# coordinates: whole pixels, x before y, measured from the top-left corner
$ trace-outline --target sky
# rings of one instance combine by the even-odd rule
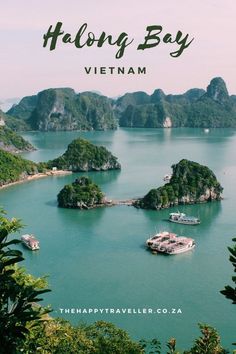
[[[203,1],[189,0],[147,0],[143,1],[131,0],[121,0],[117,1],[105,0],[91,0],[87,1],[75,0],[20,0],[1,1],[0,33],[0,74],[1,80],[0,99],[32,95],[50,87],[72,87],[77,92],[88,91],[98,91],[110,97],[115,97],[126,92],[145,91],[150,94],[157,88],[162,88],[165,93],[182,93],[190,88],[197,87],[205,89],[213,77],[220,76],[225,80],[230,94],[236,94],[236,23],[235,19],[236,7],[236,0],[207,0]],[[47,48],[43,48],[43,36],[51,25],[55,26],[58,21],[63,22],[63,30],[74,37],[79,29],[84,23],[88,23],[88,28],[84,35],[83,39],[90,30],[98,37],[104,31],[115,39],[123,32],[127,33],[130,40],[134,39],[133,43],[127,47],[122,58],[116,60],[115,55],[118,48],[114,46],[104,45],[101,49],[95,46],[78,48],[71,44],[63,45],[59,43],[55,50],[51,51]],[[111,66],[118,67],[146,67],[147,75],[86,75],[84,66],[89,67]],[[189,34],[189,39],[195,37],[189,47],[177,58],[170,57],[170,53],[179,47],[176,43],[166,44],[161,41],[166,33],[171,33],[174,39],[179,29],[184,34]],[[163,29],[160,34],[161,42],[158,46],[141,51],[137,49],[137,45],[143,42],[146,34],[146,27],[151,25],[161,25]]]

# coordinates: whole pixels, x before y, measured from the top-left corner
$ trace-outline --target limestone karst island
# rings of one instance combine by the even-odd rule
[[[42,324],[39,336],[36,328],[31,329],[24,346],[19,348],[19,352],[34,352],[43,345],[53,351],[56,347],[48,344],[54,339],[58,343],[56,350],[67,352],[66,343],[70,339],[70,349],[75,353],[81,343],[81,352],[88,342],[93,351],[98,351],[96,347],[108,339],[111,345],[107,351],[113,353],[116,339],[123,338],[117,345],[121,348],[119,354],[130,354],[132,347],[124,333],[105,323],[75,327],[64,321],[53,319],[59,315],[75,324],[83,317],[87,321],[116,319],[113,313],[83,313],[82,306],[93,309],[113,307],[118,303],[121,310],[131,308],[137,310],[144,304],[154,310],[167,311],[152,315],[132,314],[120,312],[118,320],[125,330],[132,328],[132,336],[139,339],[141,327],[143,338],[156,338],[165,344],[169,336],[185,339],[189,346],[194,340],[196,323],[202,320],[201,314],[219,329],[226,346],[234,340],[234,333],[227,328],[233,328],[235,319],[231,308],[220,292],[231,280],[227,249],[231,244],[235,222],[236,189],[235,185],[236,147],[236,96],[229,94],[222,78],[214,78],[205,89],[193,88],[182,94],[174,95],[163,92],[160,88],[149,94],[142,92],[127,93],[115,99],[93,92],[78,93],[69,88],[46,89],[35,95],[25,97],[5,113],[0,112],[0,205],[6,209],[9,216],[22,219],[24,226],[16,236],[18,242],[13,253],[9,253],[8,247],[14,247],[13,238],[6,240],[6,257],[15,257],[24,251],[25,265],[30,272],[38,274],[48,274],[52,280],[50,301],[56,312],[52,313],[52,320]],[[213,333],[218,353],[220,341],[207,326],[201,328],[206,335]],[[10,220],[4,224],[5,215],[0,215],[4,226],[10,222],[15,229],[16,219]],[[136,342],[133,353],[145,353]],[[6,339],[9,333],[8,327],[1,326]],[[14,268],[22,285],[22,272]],[[223,329],[222,318],[227,318],[227,325]],[[162,350],[176,352],[163,345]],[[32,284],[32,278],[27,278],[27,283]],[[18,293],[14,293],[18,305]],[[16,288],[23,294],[17,283]],[[104,347],[99,353],[105,354]],[[186,336],[182,337],[183,329]]]
[[[119,169],[120,165],[115,157],[103,147],[97,147],[82,139],[72,142],[65,153],[56,159],[38,164],[25,160],[18,156],[10,154],[26,151],[33,151],[34,147],[19,135],[19,131],[27,131],[34,130],[38,131],[95,130],[115,130],[118,126],[125,127],[150,128],[191,127],[215,128],[224,127],[236,127],[236,95],[229,95],[224,80],[219,77],[212,79],[206,90],[195,88],[189,90],[183,94],[178,95],[166,94],[160,89],[155,90],[153,94],[149,95],[144,92],[127,93],[115,100],[93,92],[76,93],[72,88],[47,89],[33,96],[24,97],[19,103],[15,105],[6,113],[0,112],[0,138],[1,158],[0,162],[2,167],[0,175],[0,186],[20,180],[25,180],[29,176],[36,175],[56,168],[60,170],[71,171],[82,171]],[[171,198],[164,196],[162,204],[158,199],[158,205],[165,205],[166,197],[171,204]],[[144,201],[139,203],[140,207],[147,205]]]
[[[229,95],[225,82],[222,78],[217,77],[212,79],[206,90],[197,88],[191,88],[183,94],[174,95],[164,93],[162,89],[158,88],[150,95],[141,91],[131,93],[127,93],[117,99],[113,99],[94,92],[90,92],[76,93],[72,88],[65,88],[49,89],[42,91],[36,95],[24,97],[18,104],[13,106],[3,117],[6,125],[10,128],[16,131],[29,130],[50,131],[81,130],[112,130],[118,127],[156,128],[167,127],[204,127],[202,128],[236,127],[236,95]]]
[[[151,189],[144,197],[135,202],[136,207],[147,209],[155,209],[157,210],[181,204],[191,204],[208,202],[213,201],[218,201],[222,199],[222,195],[223,189],[213,172],[207,167],[194,162],[184,159],[172,167],[173,172],[170,178],[170,181],[163,186],[155,189]]]

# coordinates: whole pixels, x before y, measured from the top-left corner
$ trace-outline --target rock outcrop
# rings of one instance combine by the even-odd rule
[[[166,128],[171,128],[172,126],[172,121],[170,117],[166,117],[163,123],[163,127]]]
[[[58,169],[67,170],[75,172],[82,171],[103,171],[115,169],[120,169],[121,166],[116,157],[103,146],[97,146],[82,138],[78,138],[73,141],[69,144],[67,149],[65,153],[61,156],[53,160],[49,161],[46,165],[47,168],[57,167]]]
[[[136,202],[134,206],[146,209],[154,209],[158,210],[180,204],[189,204],[209,202],[222,199],[222,193],[223,189],[212,171],[207,167],[194,162],[183,159],[177,164],[172,166],[173,172],[170,182],[159,188],[150,190],[144,197]]]
[[[71,184],[64,186],[62,190],[59,193],[57,197],[59,207],[68,208],[85,209],[89,209],[104,205],[103,204],[104,195],[100,189],[90,178],[86,177],[82,177],[77,179]]]

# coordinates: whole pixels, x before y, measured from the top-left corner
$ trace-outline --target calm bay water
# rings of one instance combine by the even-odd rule
[[[236,138],[235,131],[230,129],[212,130],[207,134],[200,129],[174,129],[168,130],[136,129],[120,129],[114,132],[84,132],[28,133],[23,135],[39,149],[35,152],[24,154],[26,158],[36,161],[43,161],[56,157],[65,151],[66,147],[74,138],[81,136],[96,144],[104,145],[118,157],[122,165],[122,171],[98,172],[88,173],[101,187],[108,197],[120,199],[143,196],[149,189],[163,184],[163,176],[171,171],[170,166],[183,158],[191,159],[208,166],[213,170],[224,188],[224,201],[201,205],[181,206],[178,210],[201,217],[202,223],[196,227],[172,224],[166,221],[170,210],[156,211],[138,210],[132,207],[122,206],[85,211],[58,209],[56,202],[56,195],[64,185],[73,181],[80,174],[58,177],[51,177],[10,187],[0,192],[0,203],[7,211],[9,215],[21,218],[26,226],[23,232],[33,232],[41,242],[41,251],[33,253],[24,249],[25,260],[24,264],[28,271],[37,276],[47,274],[52,292],[45,296],[44,304],[51,303],[54,310],[53,315],[63,317],[74,323],[81,321],[91,322],[101,319],[112,322],[125,329],[136,339],[156,337],[164,343],[172,336],[177,338],[179,347],[188,348],[198,333],[197,322],[205,322],[217,328],[221,334],[224,345],[229,348],[235,339],[235,324],[236,308],[218,292],[229,283],[234,270],[228,260],[227,246],[232,244],[231,239],[236,236],[235,206],[236,202]],[[197,248],[192,252],[175,256],[152,255],[144,248],[144,241],[157,230],[169,230],[195,239]],[[183,314],[122,315],[100,314],[86,315],[60,314],[59,308],[168,308],[181,308]]]

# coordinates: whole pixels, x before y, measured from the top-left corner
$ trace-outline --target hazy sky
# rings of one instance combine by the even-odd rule
[[[76,91],[97,90],[108,96],[116,96],[126,92],[142,90],[151,93],[157,88],[161,88],[167,93],[181,93],[192,87],[206,88],[212,77],[221,76],[225,79],[230,94],[236,93],[236,23],[235,19],[236,9],[236,0],[207,0],[203,1],[191,0],[147,0],[143,1],[131,0],[91,0],[87,1],[77,0],[11,0],[7,1],[1,0],[0,39],[1,48],[0,63],[1,83],[0,98],[21,97],[34,94],[46,88],[53,87],[73,87]],[[77,49],[72,45],[59,45],[57,49],[51,52],[43,47],[43,35],[51,24],[55,25],[59,21],[63,22],[64,31],[75,34],[84,22],[88,22],[88,29],[98,35],[103,31],[116,37],[122,32],[127,32],[130,38],[134,38],[134,42],[127,48],[123,57],[119,60],[115,59],[116,47],[106,46],[102,48],[93,47]],[[179,58],[172,58],[168,53],[177,49],[177,44],[160,44],[154,48],[143,51],[136,51],[137,45],[143,41],[147,25],[163,25],[163,31],[161,35],[169,32],[175,35],[178,30],[195,38],[193,42],[183,53]],[[147,66],[147,75],[85,75],[84,66],[123,66],[128,67]]]

